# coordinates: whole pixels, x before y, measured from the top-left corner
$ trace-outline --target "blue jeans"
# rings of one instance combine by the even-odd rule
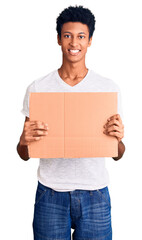
[[[78,190],[67,192],[58,192],[41,184],[39,181],[38,183],[35,200],[34,211],[33,226],[34,240],[71,240],[71,228],[74,229],[73,236],[72,234],[73,240],[112,240],[111,215],[111,206],[109,192],[107,187],[97,190]]]

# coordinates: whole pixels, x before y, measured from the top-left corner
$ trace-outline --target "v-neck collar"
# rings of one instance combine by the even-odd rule
[[[90,73],[90,72],[89,68],[88,71],[85,77],[78,83],[73,86],[70,85],[65,82],[60,76],[58,72],[58,70],[56,70],[56,75],[58,82],[64,86],[68,87],[69,88],[75,88],[79,86],[83,83],[85,82],[88,77]]]

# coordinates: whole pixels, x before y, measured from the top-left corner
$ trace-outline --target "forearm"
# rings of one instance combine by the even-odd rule
[[[20,142],[20,140],[17,146],[17,151],[19,155],[22,159],[26,161],[30,158],[29,155],[28,150],[28,146],[26,145],[21,145]]]
[[[125,146],[121,140],[118,145],[118,157],[114,157],[112,158],[116,161],[122,158],[123,155],[125,151]]]

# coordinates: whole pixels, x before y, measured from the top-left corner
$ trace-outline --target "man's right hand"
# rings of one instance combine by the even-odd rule
[[[48,132],[48,124],[40,121],[31,121],[29,120],[31,119],[27,118],[24,124],[24,126],[22,134],[20,138],[20,143],[19,143],[21,146],[24,145],[28,146],[31,142],[33,142],[37,141],[41,139],[45,136],[47,136]]]

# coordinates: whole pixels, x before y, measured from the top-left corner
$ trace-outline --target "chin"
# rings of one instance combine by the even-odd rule
[[[84,56],[80,57],[82,56],[79,57],[75,56],[77,57],[73,56],[74,57],[70,56],[72,57],[68,56],[65,56],[64,54],[64,56],[66,60],[67,61],[72,63],[76,63],[82,61],[84,58]]]

